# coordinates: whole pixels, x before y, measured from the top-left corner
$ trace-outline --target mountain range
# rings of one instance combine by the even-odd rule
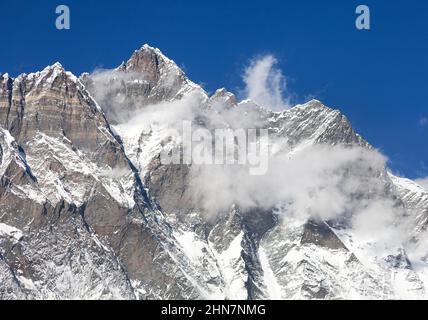
[[[238,101],[235,95],[223,88],[210,95],[200,86],[189,80],[184,72],[158,49],[145,45],[116,68],[85,73],[77,77],[57,63],[39,72],[12,77],[0,73],[0,299],[393,299],[428,299],[428,191],[411,180],[393,175],[387,168],[385,157],[354,130],[345,115],[315,100],[275,113],[251,100]],[[246,166],[163,164],[160,153],[180,149],[181,137],[171,133],[180,132],[183,119],[190,121],[196,128],[261,129],[269,130],[269,170],[264,176],[256,177],[248,175]]]

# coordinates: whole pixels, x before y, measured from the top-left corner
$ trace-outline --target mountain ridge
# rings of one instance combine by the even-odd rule
[[[131,58],[113,70],[77,77],[57,63],[39,72],[13,78],[3,75],[0,85],[0,144],[1,148],[0,217],[0,299],[80,298],[87,299],[264,299],[271,298],[286,299],[389,298],[424,297],[428,278],[421,259],[416,268],[407,256],[406,249],[423,256],[428,195],[420,191],[416,200],[414,193],[405,183],[387,172],[382,162],[363,163],[372,159],[373,147],[354,131],[347,117],[316,100],[279,112],[273,112],[249,100],[239,101],[225,89],[218,89],[211,97],[199,86],[190,81],[179,67],[158,50],[147,45],[134,52]],[[287,163],[307,180],[328,171],[329,175],[319,182],[303,181],[304,192],[332,188],[340,196],[342,187],[353,191],[346,195],[345,214],[329,216],[315,218],[307,213],[319,208],[334,209],[334,205],[308,197],[315,204],[303,213],[298,197],[302,190],[286,189],[292,197],[263,206],[234,203],[210,216],[203,203],[196,199],[193,185],[201,182],[194,177],[212,174],[207,168],[181,165],[169,166],[161,164],[159,157],[161,150],[179,146],[179,140],[170,140],[167,128],[187,118],[201,128],[269,128],[276,154],[286,155]],[[371,253],[377,242],[351,227],[355,210],[378,215],[384,203],[394,214],[391,229],[399,221],[413,231],[411,245],[385,241],[388,246],[378,253]],[[309,167],[301,169],[296,163],[309,163],[314,156],[340,161],[343,165],[336,168],[327,163],[312,172]],[[223,186],[238,194],[253,187],[225,179]],[[224,195],[219,188],[214,196],[208,187],[207,191],[214,202]],[[291,170],[286,177],[299,186]],[[214,172],[219,180],[222,172]]]

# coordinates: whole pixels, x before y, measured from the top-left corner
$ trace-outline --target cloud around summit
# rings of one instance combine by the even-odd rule
[[[273,55],[269,54],[256,58],[252,59],[250,63],[246,68],[242,77],[245,87],[243,92],[245,97],[254,101],[261,106],[276,111],[282,111],[282,110],[291,108],[291,96],[287,89],[287,79],[281,70],[277,67],[278,61]]]

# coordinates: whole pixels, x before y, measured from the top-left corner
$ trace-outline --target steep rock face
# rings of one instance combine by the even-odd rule
[[[40,72],[27,75],[22,75],[15,79],[8,78],[0,92],[0,122],[5,129],[9,130],[18,143],[24,145],[32,140],[37,133],[41,132],[54,138],[67,138],[75,147],[84,152],[91,158],[102,164],[112,167],[119,165],[126,165],[126,160],[119,151],[121,147],[114,137],[106,120],[100,108],[87,92],[79,80],[69,72],[66,72],[60,64],[56,63]]]
[[[13,100],[13,86],[14,80],[7,74],[0,76],[0,116],[2,120],[1,122],[2,126],[8,129],[15,134],[19,133],[21,125],[21,120],[23,116],[23,105],[22,96],[20,92],[18,92],[17,97]],[[14,89],[19,91],[22,89],[18,87],[19,88]]]
[[[17,279],[13,272],[2,256],[0,256],[0,275],[1,273],[2,286],[0,286],[0,298],[9,300],[13,299],[24,299],[25,295],[23,292]]]
[[[216,91],[209,99],[208,104],[215,110],[222,111],[222,109],[229,109],[237,106],[237,100],[234,94],[230,92],[228,92],[225,88],[221,88]]]
[[[187,279],[173,259],[175,244],[167,241],[172,234],[161,214],[150,201],[134,167],[129,161],[118,138],[114,135],[101,110],[78,79],[55,63],[41,72],[7,80],[7,85],[2,87],[2,121],[4,128],[0,133],[2,164],[1,168],[0,209],[0,222],[9,228],[17,228],[23,235],[14,246],[2,241],[2,268],[9,271],[1,275],[8,286],[2,298],[20,297],[20,291],[10,294],[10,287],[14,285],[28,298],[157,298],[161,297],[180,298],[198,298],[201,294]],[[16,101],[20,101],[20,113],[13,114]],[[180,285],[186,285],[188,289],[182,290]]]
[[[267,293],[272,299],[323,299],[332,298],[336,299],[379,298],[387,293],[382,286],[381,279],[373,279],[373,275],[359,262],[351,252],[346,249],[337,236],[328,231],[320,237],[319,228],[330,228],[322,224],[316,227],[317,232],[311,232],[307,229],[315,226],[308,227],[308,223],[293,219],[284,221],[283,227],[277,227],[270,231],[261,244],[259,250],[259,254],[262,258],[264,279],[270,289]]]
[[[113,257],[100,253],[99,244],[93,240],[82,217],[82,210],[62,200],[52,203],[47,200],[16,142],[6,130],[1,129],[0,136],[0,141],[2,152],[2,181],[0,191],[0,237],[2,268],[5,272],[0,273],[1,279],[5,281],[6,289],[2,293],[1,298],[65,298],[90,297],[107,298],[132,297],[133,293],[126,284],[126,276]],[[118,283],[108,282],[116,277],[123,278]],[[100,276],[104,272],[108,273],[107,279]],[[86,263],[91,263],[85,266],[81,259],[85,259]],[[11,290],[9,286],[14,286],[17,290]],[[96,258],[99,262],[94,265]]]
[[[198,87],[187,78],[182,70],[171,60],[162,54],[160,50],[146,45],[144,45],[140,50],[136,50],[128,61],[117,68],[117,71],[128,73],[135,73],[139,75],[143,75],[143,80],[146,81],[143,92],[147,98],[146,103],[154,103],[171,99],[181,98],[185,94]],[[141,96],[141,87],[133,93]]]

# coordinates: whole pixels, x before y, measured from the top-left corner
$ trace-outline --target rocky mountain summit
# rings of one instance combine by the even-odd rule
[[[145,45],[115,69],[83,74],[78,78],[57,63],[39,72],[12,77],[0,73],[0,299],[358,299],[369,298],[386,299],[427,298],[428,264],[428,191],[409,180],[388,173],[383,156],[354,131],[346,116],[316,100],[279,112],[273,112],[251,100],[240,101],[224,88],[210,96],[203,88],[189,80],[183,71],[158,49]],[[213,131],[217,128],[240,129],[267,129],[269,133],[270,164],[268,174],[258,178],[251,177],[240,167],[205,166],[161,163],[161,153],[180,149],[183,119],[195,126]]]

